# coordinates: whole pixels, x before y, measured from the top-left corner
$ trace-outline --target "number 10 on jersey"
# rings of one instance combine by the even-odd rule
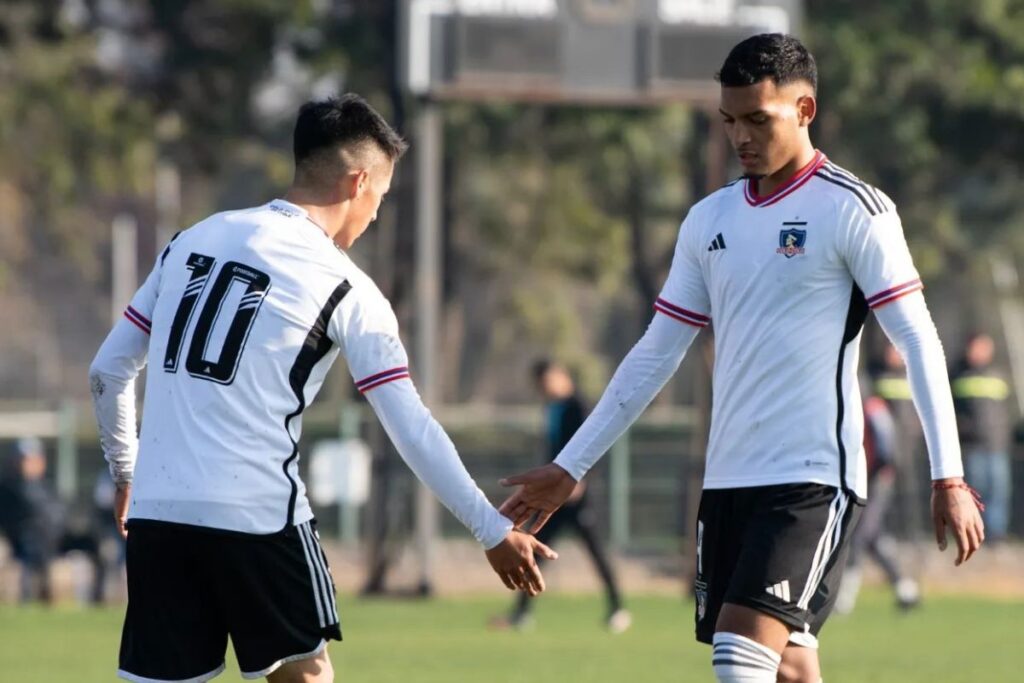
[[[221,266],[195,326],[185,359],[185,368],[192,377],[229,385],[233,380],[250,331],[261,304],[270,288],[270,277],[265,273],[237,261],[228,261]],[[191,274],[172,322],[163,367],[166,372],[176,373],[181,352],[192,318],[216,264],[215,258],[203,254],[191,253],[185,265]],[[219,354],[211,360],[210,341],[215,328],[223,329],[224,324],[227,328]],[[236,284],[244,289],[240,298],[236,298],[233,310],[223,310],[226,300]],[[230,319],[217,323],[230,314]]]

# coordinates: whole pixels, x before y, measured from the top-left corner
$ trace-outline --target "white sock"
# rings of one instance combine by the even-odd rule
[[[713,669],[719,683],[776,683],[781,656],[769,648],[753,640],[733,633],[721,632],[713,634]]]

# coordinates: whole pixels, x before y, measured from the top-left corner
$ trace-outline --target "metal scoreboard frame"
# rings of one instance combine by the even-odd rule
[[[402,81],[409,93],[432,99],[497,99],[562,103],[599,102],[652,106],[668,102],[708,103],[717,97],[718,89],[713,77],[731,47],[748,36],[764,32],[798,33],[802,18],[802,0],[403,0]]]

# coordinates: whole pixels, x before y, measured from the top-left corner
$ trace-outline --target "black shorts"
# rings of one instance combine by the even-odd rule
[[[149,520],[132,520],[127,539],[128,606],[121,641],[118,676],[133,681],[184,681],[203,683],[222,672],[229,634],[244,679],[262,678],[284,663],[319,654],[330,639],[341,639],[333,583],[312,522],[308,522],[271,535],[250,535]]]
[[[812,646],[834,603],[852,532],[860,513],[860,507],[852,496],[834,487],[815,484],[799,483],[732,489],[708,489],[703,491],[698,517],[697,540],[697,571],[695,585],[697,641],[711,644],[722,604],[732,603],[752,608],[780,619],[793,630],[792,642]]]

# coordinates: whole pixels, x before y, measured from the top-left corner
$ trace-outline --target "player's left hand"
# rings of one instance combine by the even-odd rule
[[[514,476],[505,478],[498,482],[505,487],[518,486],[522,487],[506,500],[498,510],[512,521],[518,527],[522,527],[532,516],[537,515],[536,520],[529,531],[535,534],[541,529],[551,516],[572,494],[577,486],[577,481],[565,470],[553,463]]]
[[[115,490],[113,514],[116,526],[118,531],[123,538],[127,537],[126,523],[127,515],[131,494],[131,484],[117,485]]]
[[[937,543],[941,552],[947,548],[946,531],[951,532],[957,544],[957,557],[954,564],[958,566],[967,561],[980,547],[984,540],[984,524],[980,514],[979,503],[972,489],[968,487],[961,477],[937,480],[933,484],[931,508]]]

